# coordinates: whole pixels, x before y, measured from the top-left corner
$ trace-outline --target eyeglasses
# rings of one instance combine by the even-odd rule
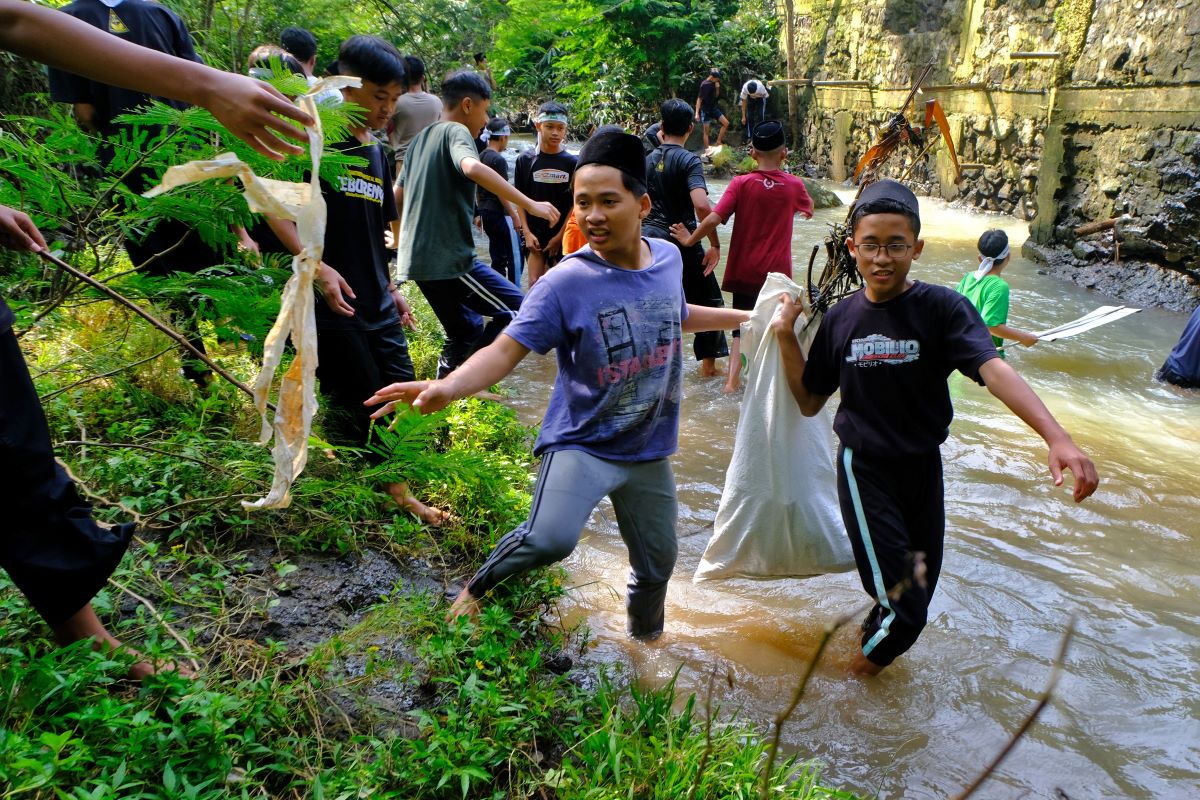
[[[904,243],[891,243],[884,245],[873,243],[856,243],[856,250],[860,252],[865,256],[869,258],[874,258],[879,253],[881,249],[885,249],[888,255],[893,258],[901,258],[915,245]]]

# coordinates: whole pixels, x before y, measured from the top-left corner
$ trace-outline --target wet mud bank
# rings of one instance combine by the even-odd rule
[[[410,628],[405,609],[439,603],[434,612],[439,618],[470,572],[465,565],[414,558],[399,559],[374,546],[346,554],[290,551],[269,540],[253,540],[244,547],[220,556],[221,615],[171,600],[187,596],[187,585],[195,577],[176,571],[158,573],[161,580],[175,590],[150,597],[160,610],[172,609],[172,623],[179,631],[195,630],[195,645],[214,659],[224,659],[235,675],[245,672],[265,652],[297,670],[308,670],[317,680],[328,730],[412,737],[420,734],[412,711],[440,707],[439,688],[432,679],[418,648],[426,634]],[[546,671],[561,675],[584,688],[597,688],[599,665],[582,663],[577,642],[568,643],[577,649],[548,652],[543,663]],[[122,616],[136,616],[141,601],[124,595],[119,606]]]

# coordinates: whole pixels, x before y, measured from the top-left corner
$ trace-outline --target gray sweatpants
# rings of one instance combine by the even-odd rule
[[[503,537],[467,586],[473,596],[478,597],[509,577],[563,559],[573,551],[591,513],[605,495],[611,499],[621,535],[628,549],[631,570],[626,599],[629,634],[641,638],[656,638],[663,630],[665,596],[677,555],[676,528],[677,506],[675,484],[668,458],[642,462],[609,461],[578,450],[560,450],[544,455],[529,518]]]

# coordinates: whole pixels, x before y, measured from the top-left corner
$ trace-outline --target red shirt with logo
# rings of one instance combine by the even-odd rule
[[[722,284],[722,290],[736,293],[758,295],[769,272],[778,272],[791,277],[792,256],[791,249],[793,216],[798,213],[812,218],[813,204],[801,179],[780,170],[756,171],[733,178],[714,210],[726,222],[736,214],[729,254]]]

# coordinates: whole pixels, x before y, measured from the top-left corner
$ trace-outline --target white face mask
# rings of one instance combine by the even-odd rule
[[[976,279],[981,279],[987,275],[996,263],[1004,261],[1010,255],[1010,250],[1007,244],[1003,251],[994,257],[983,257],[975,273]]]

